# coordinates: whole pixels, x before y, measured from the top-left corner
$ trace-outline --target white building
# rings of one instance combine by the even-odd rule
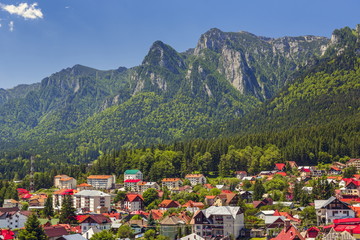
[[[124,173],[124,181],[130,179],[136,179],[143,180],[143,175],[141,171],[139,170],[134,169],[132,170],[126,170]]]
[[[16,207],[14,208],[1,208],[0,211],[0,229],[10,229],[10,230],[14,229],[23,228],[24,227],[28,217],[31,213],[32,212],[26,211],[21,211]]]
[[[244,214],[239,207],[225,206],[216,207],[215,205],[201,211],[194,215],[192,221],[191,219],[191,224],[193,224],[193,233],[194,233],[206,239],[210,239],[214,237],[222,237],[231,236],[236,240],[240,235],[240,230],[244,228]]]
[[[207,183],[207,181],[203,174],[187,174],[185,177],[186,180],[187,178],[190,182],[192,186],[194,186],[198,184],[201,184],[202,185]]]
[[[162,187],[166,187],[170,190],[175,189],[179,189],[180,185],[181,187],[183,183],[180,178],[164,178],[162,181]]]
[[[73,203],[75,208],[77,209],[81,209],[87,211],[95,212],[100,208],[107,208],[109,212],[110,208],[111,197],[110,195],[100,191],[94,190],[83,190],[73,195]]]
[[[324,224],[328,224],[332,223],[334,219],[349,218],[353,218],[355,217],[355,213],[350,207],[347,203],[343,202],[332,196],[327,200],[316,200],[314,201],[317,218],[317,221],[318,225]]]
[[[160,186],[155,182],[145,182],[141,181],[143,182],[138,182],[137,185],[137,192],[142,194],[143,193],[147,190],[151,188],[158,190],[160,190]]]
[[[112,189],[116,181],[116,179],[114,175],[90,175],[87,179],[87,184],[93,185],[92,186],[96,189]]]
[[[77,183],[76,179],[73,178],[66,175],[58,175],[54,177],[54,185],[56,188],[63,189],[75,189],[77,184]]]

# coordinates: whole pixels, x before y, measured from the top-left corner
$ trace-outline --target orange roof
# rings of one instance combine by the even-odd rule
[[[188,174],[184,177],[187,178],[197,178],[204,177],[204,175],[202,174]]]
[[[82,184],[77,185],[77,187],[92,187],[92,185],[86,183],[82,183]]]
[[[173,200],[163,200],[159,205],[159,207],[165,208],[178,207],[181,205],[177,202]]]
[[[195,202],[191,200],[189,200],[189,201],[185,203],[182,207],[196,207],[200,208],[200,209],[204,207],[204,204],[201,202]]]
[[[68,181],[74,179],[72,177],[68,177],[66,178],[62,178],[58,181]]]
[[[136,184],[138,185],[144,185],[148,182],[142,181],[141,181]]]
[[[153,218],[153,219],[157,220],[161,219],[166,210],[161,210],[153,209],[151,210],[151,214]]]
[[[287,176],[288,175],[284,172],[279,172],[275,173],[275,174],[283,176]]]
[[[86,178],[91,179],[108,179],[114,176],[110,175],[90,175],[90,176]]]
[[[211,196],[213,195],[209,196],[205,196],[205,198],[210,199],[215,199],[216,196]]]
[[[179,178],[165,178],[161,181],[164,182],[170,182],[181,181],[181,179]]]

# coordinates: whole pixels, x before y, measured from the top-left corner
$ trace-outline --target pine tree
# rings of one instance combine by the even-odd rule
[[[52,217],[54,215],[53,204],[52,195],[49,195],[45,203],[45,206],[43,212],[46,217]]]
[[[63,201],[60,213],[59,222],[65,224],[73,224],[77,223],[75,212],[75,208],[73,206],[72,200],[72,196],[70,195],[65,195]]]
[[[47,239],[47,236],[46,236],[44,231],[40,224],[40,223],[36,215],[37,214],[31,214],[28,218],[25,224],[25,229],[21,230],[19,234],[19,239],[22,240],[43,240]]]
[[[262,180],[256,180],[255,185],[254,183],[254,188],[253,199],[256,200],[261,200],[264,193],[265,193],[265,189],[261,181]]]

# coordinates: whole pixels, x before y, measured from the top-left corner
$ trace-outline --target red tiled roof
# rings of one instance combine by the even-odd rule
[[[92,185],[86,183],[82,183],[82,184],[77,185],[77,187],[92,187]]]
[[[49,227],[44,227],[44,231],[48,238],[60,237],[64,235],[68,235],[68,233],[65,228],[66,227],[60,226],[51,226]]]
[[[165,178],[161,181],[164,182],[174,182],[179,181],[182,179],[178,178]]]
[[[82,223],[86,221],[91,221],[91,222],[99,224],[109,223],[112,221],[109,218],[103,215],[99,214],[96,214],[92,215],[87,215],[87,217],[83,219],[79,220],[79,223]]]
[[[284,228],[276,237],[271,239],[272,240],[291,240],[297,238],[295,239],[305,240],[305,239],[300,233],[294,226],[292,226],[286,229]]]
[[[159,205],[159,207],[164,208],[178,207],[181,205],[177,202],[172,200],[163,200]]]
[[[110,175],[90,175],[90,176],[86,178],[91,179],[108,179],[114,176]]]
[[[184,177],[187,178],[197,178],[204,177],[204,175],[202,174],[188,174]]]
[[[276,172],[278,173],[274,173],[282,176],[286,176],[288,175],[284,172]]]
[[[334,219],[333,222],[336,226],[336,224],[353,223],[359,223],[360,225],[360,218],[346,218],[344,219]]]
[[[212,195],[211,195],[209,196],[205,196],[205,198],[210,199],[215,199],[217,197]]]
[[[190,200],[183,205],[181,206],[184,207],[196,207],[200,208],[200,209],[204,207],[204,204],[201,202],[195,202],[191,200]]]
[[[2,231],[1,229],[1,235],[2,235],[4,240],[14,239],[14,234],[15,236],[14,232],[10,231],[12,230],[7,230],[3,229]]]
[[[141,195],[137,194],[127,194],[125,198],[125,202],[127,198],[129,202],[132,202],[136,200],[137,199],[141,199],[143,202],[143,199]]]

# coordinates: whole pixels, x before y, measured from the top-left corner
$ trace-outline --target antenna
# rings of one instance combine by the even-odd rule
[[[30,192],[34,192],[35,188],[34,190],[34,160],[35,160],[34,156],[31,156],[30,159],[30,166],[31,164],[30,169]]]

